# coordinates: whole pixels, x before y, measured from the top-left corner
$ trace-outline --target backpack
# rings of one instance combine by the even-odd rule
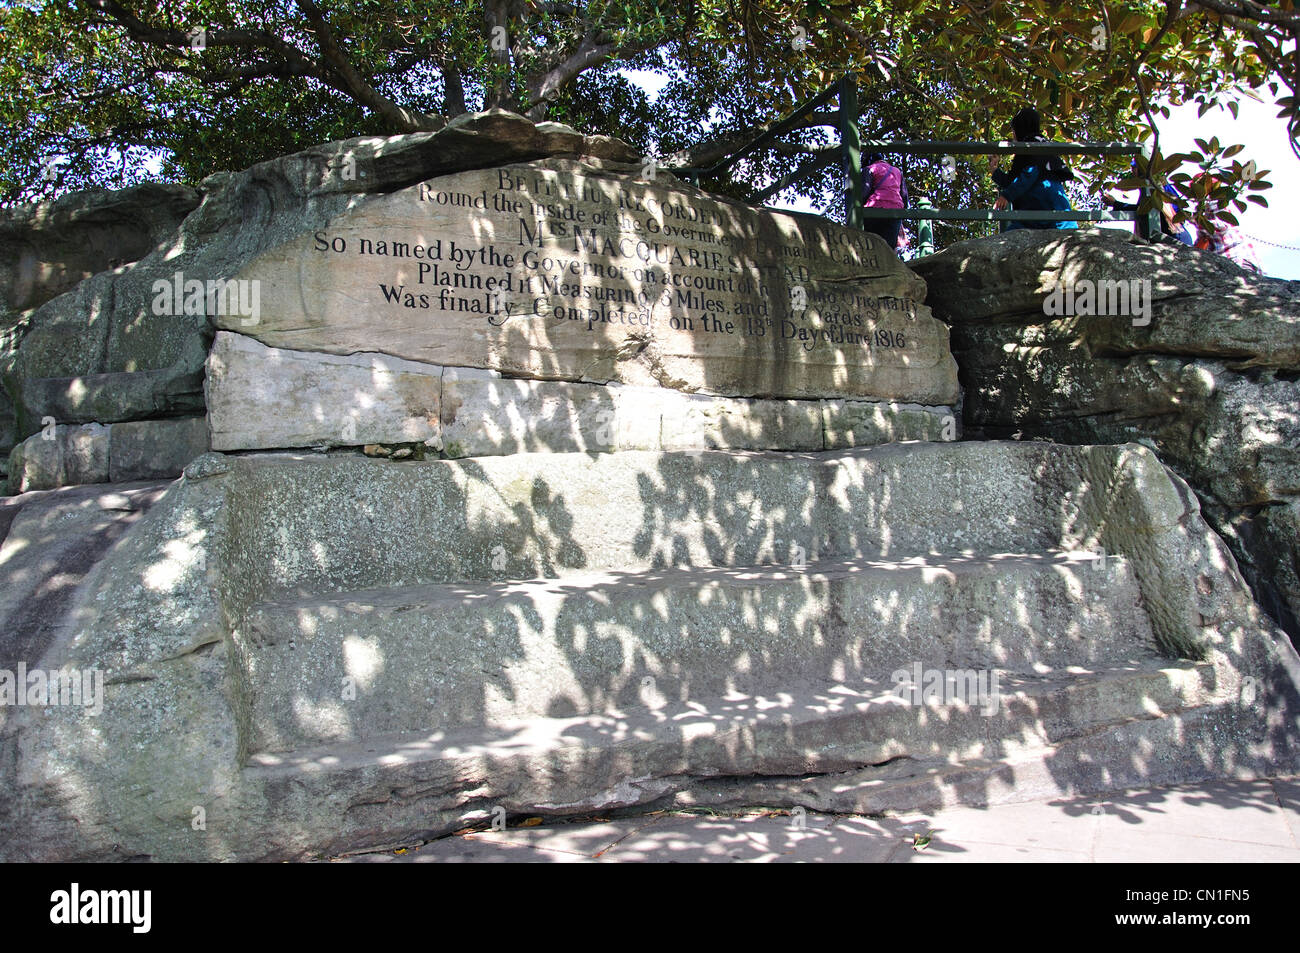
[[[1063,183],[1075,179],[1074,174],[1059,155],[1048,156],[1043,166],[1043,178],[1050,178]],[[1012,164],[1011,175],[1016,176],[1033,161],[1030,157],[1022,155],[1016,155]],[[1046,143],[1052,141],[1041,135],[1029,141]]]

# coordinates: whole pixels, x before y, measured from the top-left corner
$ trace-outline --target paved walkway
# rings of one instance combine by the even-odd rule
[[[346,858],[354,862],[829,862],[929,863],[982,862],[1300,862],[1300,778],[1256,781],[1219,781],[1197,785],[1136,791],[1104,799],[1054,800],[976,808],[957,807],[934,814],[882,818],[836,815],[670,813],[583,823],[558,823],[455,835],[415,848]]]

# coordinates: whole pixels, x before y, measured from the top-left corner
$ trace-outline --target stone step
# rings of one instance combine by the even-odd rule
[[[1102,667],[1039,674],[1000,672],[995,706],[933,700],[910,705],[887,679],[825,685],[817,689],[632,707],[609,714],[503,722],[490,729],[459,727],[252,755],[243,770],[244,781],[275,807],[288,832],[302,815],[336,832],[336,847],[410,843],[493,817],[493,813],[563,815],[670,806],[804,806],[810,809],[882,812],[932,809],[951,803],[988,803],[1032,797],[1040,790],[1110,790],[1127,775],[1180,776],[1200,754],[1148,764],[1143,738],[1210,730],[1229,708],[1214,694],[1212,665],[1148,659]],[[300,856],[290,836],[265,857]],[[347,804],[329,794],[343,788],[351,792]]]
[[[277,599],[253,606],[236,632],[250,690],[252,752],[279,751],[403,732],[466,728],[483,731],[524,719],[600,716],[647,704],[784,694],[889,677],[899,669],[963,669],[1030,674],[1153,658],[1158,650],[1129,561],[1056,550],[1038,553],[915,557],[900,561],[857,558],[786,566],[680,568],[646,572],[606,572],[497,583],[451,583]]]
[[[1144,448],[1011,444],[926,444],[821,454],[674,453],[556,454],[410,463],[321,456],[204,454],[100,561],[76,598],[93,616],[69,626],[41,656],[42,668],[105,669],[105,705],[94,725],[70,705],[10,709],[4,726],[22,741],[16,756],[1,759],[0,857],[61,859],[118,857],[272,859],[333,854],[441,833],[502,811],[568,814],[691,803],[894,809],[936,798],[1032,797],[1295,770],[1300,659],[1260,619],[1223,543],[1202,522],[1196,497]],[[999,679],[1000,705],[907,705],[887,694],[920,667],[965,668]],[[793,530],[830,543],[806,547],[806,566],[782,566]],[[192,830],[195,806],[206,807],[207,835]],[[1116,557],[1084,563],[1092,547]],[[1151,657],[1152,635],[1168,660]]]
[[[135,482],[103,486],[71,487],[0,498],[0,671],[13,673],[21,661],[32,667],[61,632],[70,624],[80,586],[107,552],[162,498],[169,484],[158,482]]]
[[[117,484],[143,480],[168,479],[178,476],[188,463],[208,451],[208,434],[204,417],[125,421],[108,424],[57,425],[29,437],[14,448],[8,459],[8,481],[10,492],[17,494],[70,486],[110,482]]]
[[[445,582],[555,577],[601,570],[654,570],[677,566],[735,566],[847,557],[902,559],[916,555],[964,552],[981,554],[1103,547],[1115,553],[1144,546],[1183,505],[1154,456],[1142,448],[1104,447],[1069,448],[1011,442],[982,444],[913,444],[821,453],[723,451],[522,454],[452,461],[399,462],[352,456],[271,454],[204,458],[222,474],[239,585],[230,590],[237,609],[287,593],[345,591]]]

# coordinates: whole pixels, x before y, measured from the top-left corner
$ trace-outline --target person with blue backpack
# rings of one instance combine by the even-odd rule
[[[993,180],[999,187],[999,196],[994,206],[998,211],[1011,207],[1018,211],[1073,211],[1063,184],[1075,177],[1059,156],[1016,154],[1009,171],[1000,171],[1000,157],[994,157],[990,167]],[[1039,114],[1031,106],[1018,111],[1011,121],[1013,137],[1017,142],[1048,142],[1042,134]],[[1079,227],[1075,221],[1026,221],[1005,223],[1004,231],[1021,228],[1042,229],[1066,229]]]

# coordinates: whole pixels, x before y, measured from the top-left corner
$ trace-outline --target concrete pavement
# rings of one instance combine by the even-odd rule
[[[1195,785],[1134,791],[1106,798],[1066,799],[999,805],[986,808],[955,807],[933,814],[882,818],[804,813],[751,812],[739,815],[708,813],[666,813],[595,821],[556,823],[453,835],[422,846],[344,858],[350,862],[477,862],[500,863],[628,862],[845,862],[938,864],[976,862],[1089,863],[1126,862],[1300,862],[1300,778],[1249,781],[1216,781]]]

